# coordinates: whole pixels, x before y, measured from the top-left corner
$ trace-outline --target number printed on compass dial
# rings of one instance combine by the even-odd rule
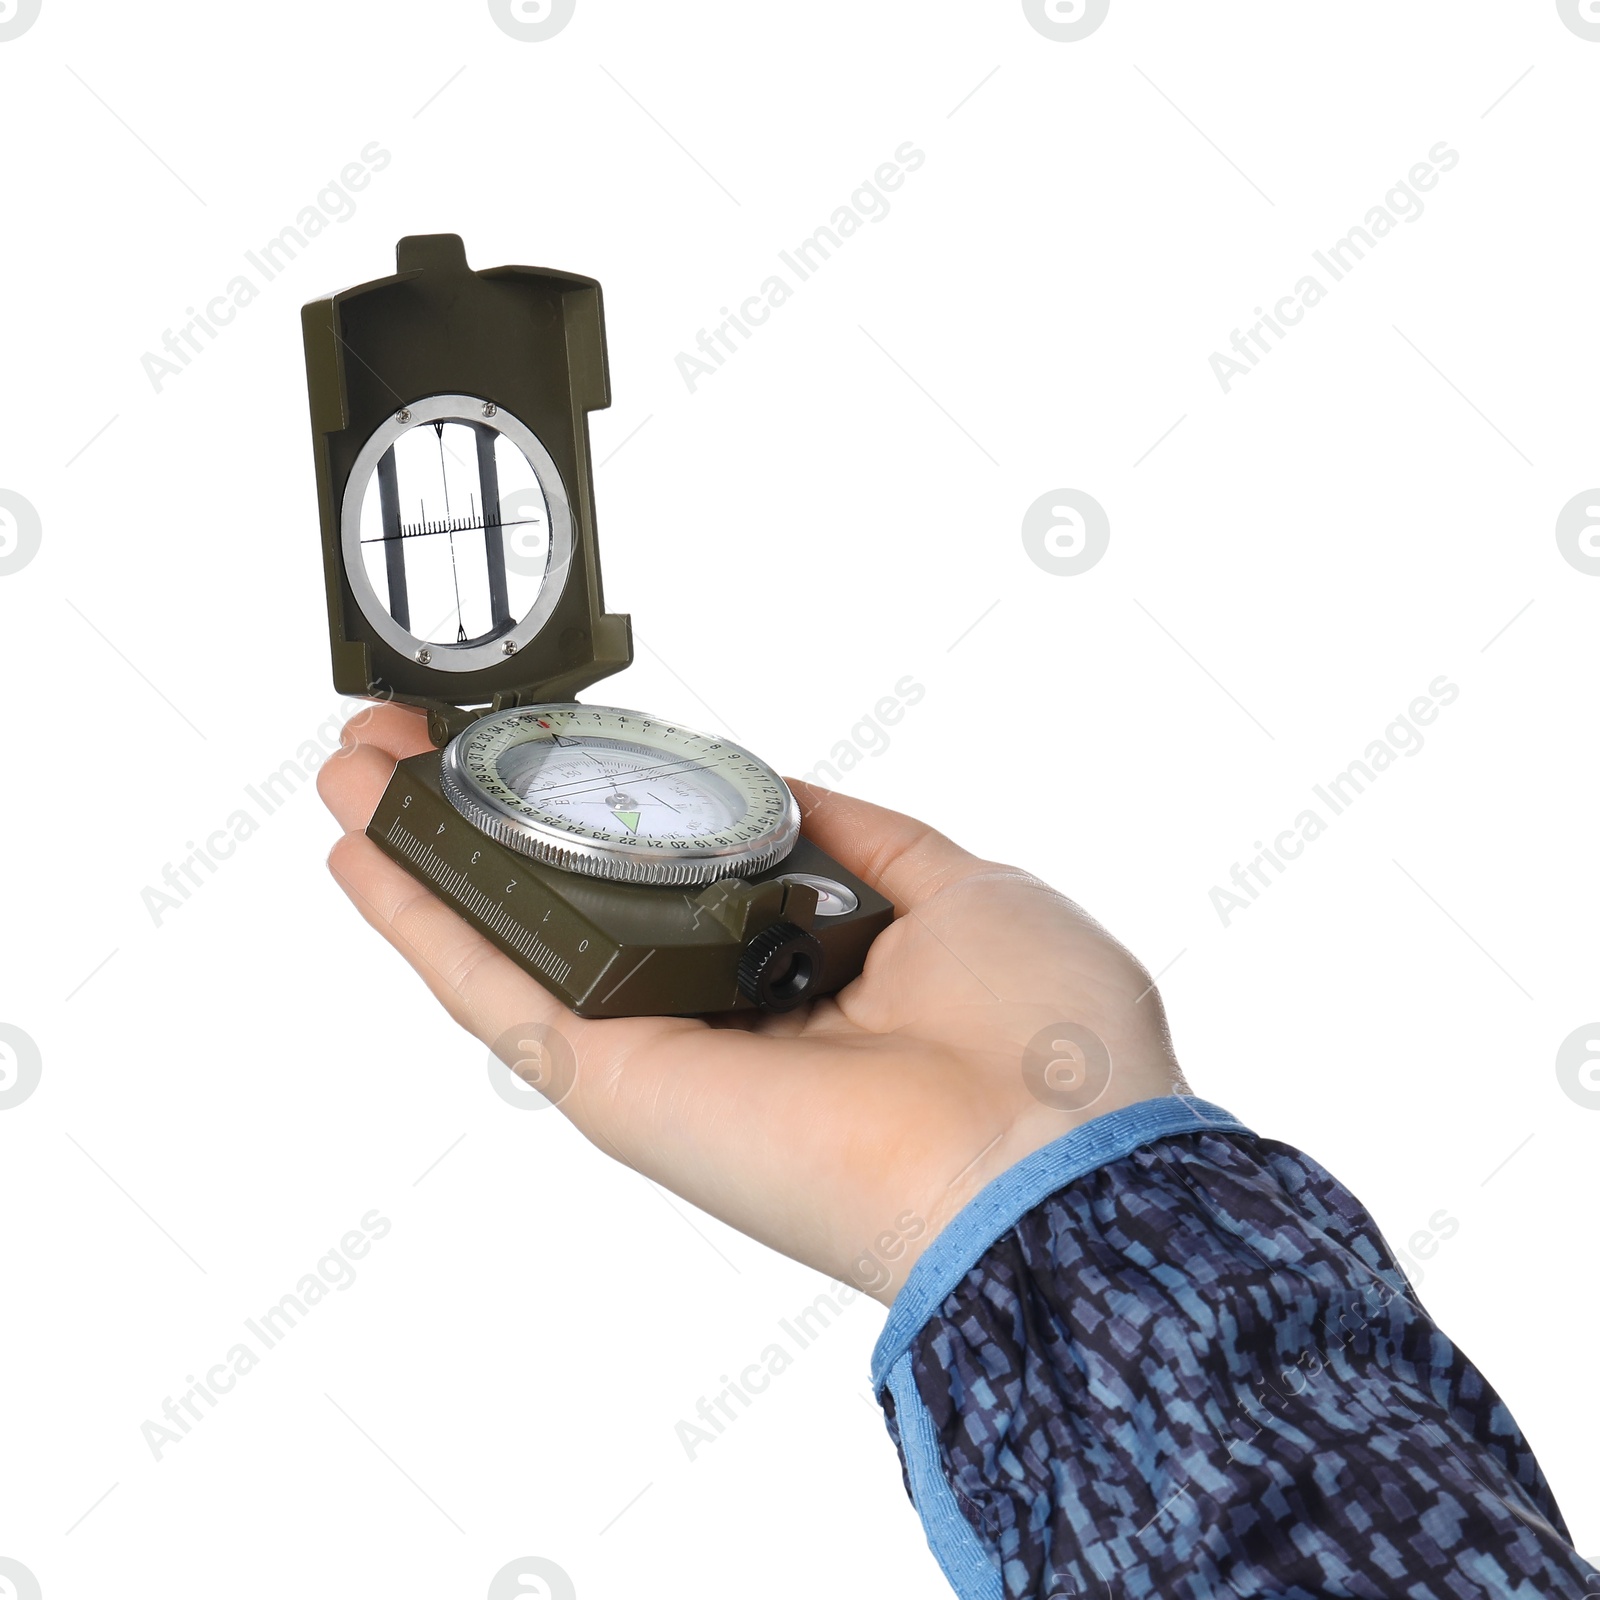
[[[497,838],[528,855],[592,876],[671,884],[709,882],[724,876],[748,875],[780,861],[792,848],[799,829],[798,809],[784,781],[767,765],[738,745],[633,711],[567,704],[532,707],[482,718],[446,749],[443,772],[445,792],[459,811]]]

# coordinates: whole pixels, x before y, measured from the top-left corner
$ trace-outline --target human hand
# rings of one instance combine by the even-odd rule
[[[617,1159],[755,1239],[889,1303],[925,1246],[985,1184],[1034,1150],[1103,1112],[1183,1088],[1160,1001],[1145,967],[1074,903],[1027,873],[975,857],[915,819],[791,779],[809,839],[893,901],[898,919],[874,941],[863,974],[839,993],[785,1014],[740,1013],[718,1018],[580,1019],[376,847],[362,832],[398,760],[431,748],[423,714],[389,704],[352,719],[342,750],[319,771],[318,789],[345,832],[328,857],[330,870],[362,914],[404,956],[458,1023],[489,1045],[529,1023],[553,1027],[573,1048],[577,1071],[558,1106],[585,1136]],[[1064,1023],[1086,1050],[1059,1044]],[[1108,1078],[1095,1040],[1110,1054]]]

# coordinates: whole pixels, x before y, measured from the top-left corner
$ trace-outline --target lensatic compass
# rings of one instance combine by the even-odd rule
[[[593,279],[513,265],[473,273],[456,235],[401,239],[396,274],[309,304],[303,317],[336,688],[425,707],[435,750],[400,762],[366,831],[383,850],[580,1015],[595,1017],[787,1009],[840,988],[859,973],[872,939],[893,917],[891,904],[801,836],[798,805],[777,772],[736,743],[638,712],[576,703],[574,694],[632,661],[629,618],[603,610],[586,415],[610,404],[600,287]]]

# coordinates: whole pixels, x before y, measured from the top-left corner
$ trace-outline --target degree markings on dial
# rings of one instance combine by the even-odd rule
[[[712,771],[725,763],[688,763],[684,759],[626,774],[633,779],[642,776],[668,779],[682,776],[695,771]],[[579,781],[552,785],[549,789],[537,791],[543,798],[572,798],[612,786],[615,777],[609,777],[605,783]]]
[[[769,766],[729,741],[609,708],[533,707],[484,717],[446,750],[445,787],[451,801],[480,828],[525,854],[589,876],[641,883],[710,882],[717,873],[760,870],[786,853],[799,829],[798,811],[783,782]]]
[[[758,841],[785,813],[780,785],[774,774],[752,756],[720,740],[642,718],[634,735],[634,718],[619,712],[580,711],[530,712],[509,718],[463,751],[463,763],[480,786],[519,814],[552,823],[567,833],[599,843],[636,843],[657,848],[733,847]],[[577,804],[605,789],[637,784],[644,777],[665,785],[699,771],[716,774],[730,785],[743,811],[736,824],[696,835],[688,823],[683,832],[639,835],[643,813],[634,805],[619,804],[610,808],[619,829],[588,824],[557,808]],[[591,779],[568,777],[523,795],[499,776],[498,759],[520,744],[546,742],[537,736],[519,737],[518,732],[531,726],[544,730],[550,746],[588,759],[601,775]],[[592,727],[594,737],[618,740],[625,748],[610,750],[615,771],[584,742]],[[625,769],[629,757],[664,757],[632,772]],[[645,791],[651,802],[681,816],[680,809],[652,791]],[[712,759],[696,759],[720,751],[727,752]],[[568,730],[564,739],[557,725]]]
[[[685,771],[718,769],[755,775],[761,781],[761,786],[770,790],[772,785],[756,762],[750,761],[741,766],[739,755],[730,755],[715,761],[695,762],[689,752],[627,775],[634,777],[649,774],[666,773],[667,768],[680,767]],[[499,735],[488,743],[469,752],[467,759],[474,767],[480,767],[518,745],[535,741],[522,741]],[[541,792],[552,793],[564,790],[574,794],[586,792],[605,784],[578,780],[572,780],[552,786],[551,790]],[[589,751],[584,749],[583,753],[594,759]],[[563,745],[563,749],[574,747]]]

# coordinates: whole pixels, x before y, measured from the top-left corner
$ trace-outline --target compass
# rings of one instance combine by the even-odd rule
[[[799,806],[777,771],[739,744],[661,716],[576,701],[577,692],[632,662],[630,619],[603,609],[586,414],[609,403],[600,286],[592,279],[516,265],[473,272],[454,234],[401,239],[395,274],[308,304],[303,316],[335,687],[425,708],[435,750],[400,761],[366,831],[379,847],[577,1013],[594,1017],[790,1009],[842,988],[859,974],[872,940],[893,918],[892,904],[802,836]],[[727,640],[731,668],[756,648],[734,613],[712,605],[704,616]]]

